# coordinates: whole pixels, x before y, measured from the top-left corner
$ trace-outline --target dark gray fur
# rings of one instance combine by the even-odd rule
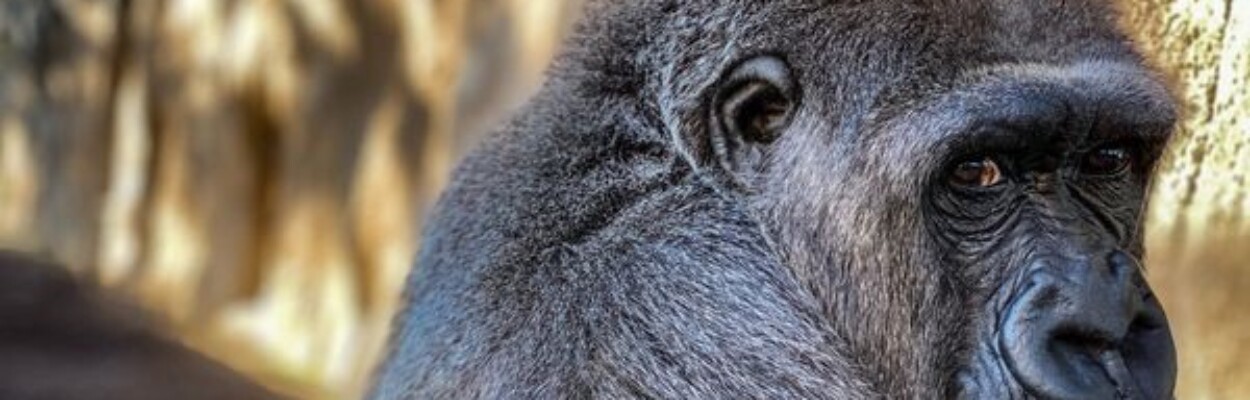
[[[1151,103],[1163,88],[1116,76],[1145,74],[1106,6],[1093,1],[816,1],[636,0],[592,3],[538,95],[490,141],[464,160],[430,220],[394,332],[390,357],[380,368],[373,398],[839,398],[936,398],[956,395],[958,375],[972,356],[982,304],[991,302],[992,287],[1012,285],[1010,273],[960,267],[925,214],[928,182],[946,159],[952,136],[975,122],[976,114],[999,112],[989,91],[1005,81],[1088,94],[1088,100],[1150,103],[1165,124],[1171,116],[1169,105]],[[707,102],[724,72],[744,57],[771,53],[787,61],[803,91],[793,123],[777,143],[760,150],[748,172],[726,170],[713,160],[722,152],[709,137]]]
[[[94,285],[78,281],[60,266],[39,261],[25,255],[0,250],[0,399],[41,399],[214,400],[218,399],[263,400],[281,398],[236,372],[182,345],[137,307]]]

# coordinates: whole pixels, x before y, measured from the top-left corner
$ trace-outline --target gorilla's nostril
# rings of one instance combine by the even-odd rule
[[[1073,399],[1088,398],[1166,398],[1170,394],[1175,375],[1175,357],[1165,318],[1161,309],[1138,274],[1135,260],[1112,255],[1105,268],[1088,265],[1047,265],[1033,269],[1029,286],[1015,296],[1002,322],[999,339],[1008,367],[1021,385],[1035,396],[1046,398]]]
[[[1118,346],[1110,339],[1092,332],[1067,331],[1063,331],[1056,335],[1052,339],[1057,347],[1065,350],[1068,355],[1086,355],[1096,358],[1097,354],[1108,349],[1113,349]]]
[[[1047,357],[1058,366],[1061,373],[1051,379],[1058,377],[1066,377],[1080,381],[1081,386],[1086,387],[1106,386],[1114,381],[1107,381],[1111,376],[1106,369],[1103,361],[1107,353],[1116,351],[1118,344],[1104,335],[1094,332],[1065,330],[1052,337],[1047,345],[1051,347],[1051,351],[1042,357]]]

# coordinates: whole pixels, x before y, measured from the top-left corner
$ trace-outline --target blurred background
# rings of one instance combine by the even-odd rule
[[[78,274],[135,297],[144,307],[166,318],[188,344],[280,391],[302,399],[358,398],[379,355],[419,234],[423,213],[442,187],[454,162],[503,116],[531,93],[579,10],[579,0],[0,0],[0,247],[37,252],[71,265]],[[1250,223],[1250,0],[1123,0],[1121,22],[1173,84],[1184,106],[1185,118],[1154,189],[1147,234],[1149,275],[1170,314],[1181,357],[1179,399],[1250,398]]]

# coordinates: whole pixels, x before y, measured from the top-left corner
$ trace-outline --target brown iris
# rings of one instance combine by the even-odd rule
[[[978,187],[988,188],[997,185],[1003,181],[1003,174],[1001,169],[993,160],[988,157],[979,157],[964,161],[958,164],[950,174],[950,181],[954,184],[961,186]]]

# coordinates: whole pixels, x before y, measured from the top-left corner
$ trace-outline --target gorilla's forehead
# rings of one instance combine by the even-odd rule
[[[779,27],[757,26],[729,45],[747,48],[744,52],[777,50],[790,58],[805,80],[806,99],[818,103],[824,113],[849,118],[838,124],[861,133],[870,127],[863,118],[891,117],[937,97],[951,101],[990,100],[1018,90],[1005,87],[1012,84],[1022,88],[1032,85],[1050,86],[1057,96],[1062,89],[1089,85],[1084,97],[1073,95],[1067,100],[1108,105],[1117,98],[1138,99],[1145,104],[1122,104],[1124,112],[1173,115],[1166,90],[1153,78],[1116,24],[1114,11],[1102,1],[1022,1],[1014,0],[946,1],[915,1],[825,2],[814,8],[777,6],[775,11],[794,23]],[[951,117],[969,118],[970,114],[957,115],[949,105],[942,108]]]
[[[749,36],[774,34],[775,45],[792,47],[794,53],[829,62],[831,56],[859,67],[915,66],[956,68],[970,64],[1007,61],[1055,63],[1093,57],[1136,57],[1119,28],[1115,12],[1108,2],[1093,0],[918,0],[912,1],[778,1],[766,6],[735,12],[726,18],[742,27],[747,19],[761,24],[741,30],[742,41],[749,42]],[[787,21],[783,26],[767,26],[780,20]]]
[[[788,59],[806,86],[835,90],[855,100],[881,100],[887,90],[904,88],[908,80],[930,85],[958,79],[966,70],[1004,63],[1063,64],[1093,59],[1141,62],[1118,27],[1113,9],[1103,0],[778,0],[765,2],[742,0],[642,0],[591,2],[587,16],[579,24],[565,58],[576,60],[577,66],[625,81],[649,80],[658,88],[679,84],[683,91],[709,82],[722,67],[750,54],[771,53]]]
[[[914,146],[913,151],[939,149],[944,145],[985,131],[988,126],[997,131],[1010,131],[1015,137],[1008,139],[1022,142],[1034,136],[1049,142],[1059,139],[1075,145],[1133,135],[1150,143],[1163,142],[1175,123],[1177,115],[1175,103],[1166,87],[1148,70],[1136,63],[1094,60],[1062,64],[1010,63],[969,70],[953,85],[928,97],[919,97],[875,110],[865,125],[867,134],[860,136],[867,142],[897,142],[903,150]]]
[[[636,2],[597,2],[579,28],[564,61],[553,76],[557,79],[593,80],[595,89],[606,87],[642,97],[654,97],[662,115],[694,109],[726,67],[754,54],[775,54],[788,61],[799,82],[805,116],[825,119],[821,123],[846,143],[905,137],[909,146],[931,146],[971,125],[1003,115],[1007,111],[1053,103],[1071,107],[1092,106],[1081,111],[1115,110],[1106,120],[1134,125],[1167,125],[1175,113],[1166,90],[1153,78],[1116,24],[1116,16],[1108,2],[1097,0],[780,0],[765,2],[742,0],[640,0]],[[1018,96],[1038,86],[1046,93],[1030,103]],[[873,135],[892,130],[912,130],[910,135]]]

